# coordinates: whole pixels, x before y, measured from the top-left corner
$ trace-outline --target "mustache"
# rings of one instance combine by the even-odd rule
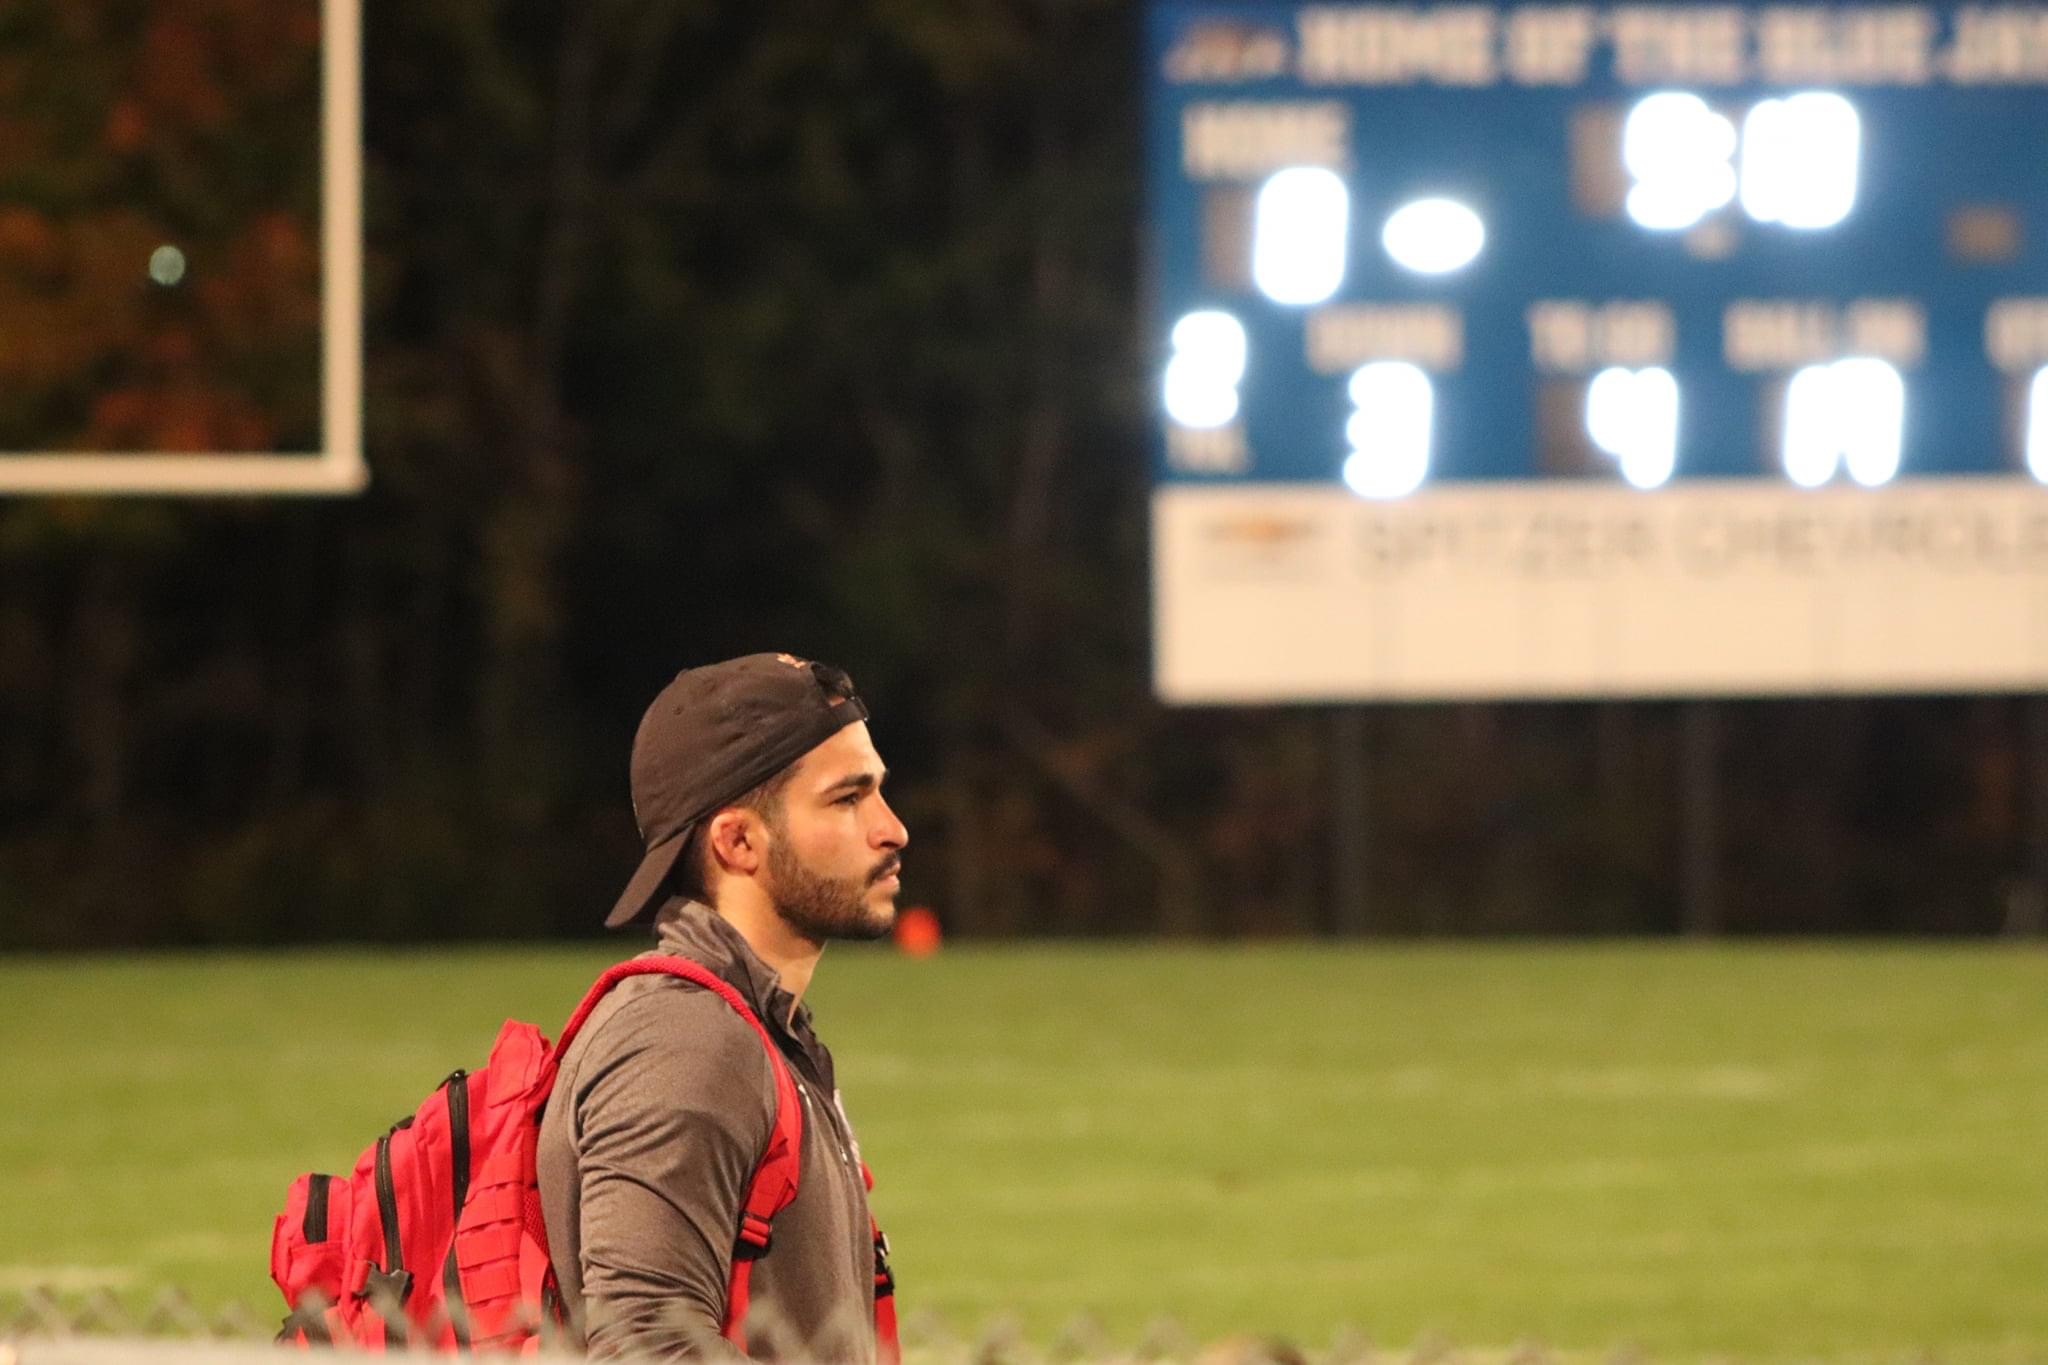
[[[867,880],[870,886],[892,875],[899,874],[903,865],[901,855],[891,854],[880,862],[870,873]]]

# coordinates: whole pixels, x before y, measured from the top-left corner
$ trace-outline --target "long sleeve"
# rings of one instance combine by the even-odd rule
[[[586,1042],[572,1097],[580,1213],[579,1269],[585,1308],[584,1334],[591,1356],[738,1358],[720,1335],[733,1247],[746,1185],[772,1126],[772,1073],[757,1036],[721,1002],[703,991],[659,987],[635,993]]]

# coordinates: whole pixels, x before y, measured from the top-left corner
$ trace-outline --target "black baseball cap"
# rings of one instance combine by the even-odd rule
[[[641,720],[631,753],[630,778],[633,807],[645,849],[643,860],[605,922],[616,928],[638,919],[666,897],[670,877],[695,824],[755,788],[845,726],[869,714],[844,671],[784,653],[760,653],[682,671],[658,695]]]

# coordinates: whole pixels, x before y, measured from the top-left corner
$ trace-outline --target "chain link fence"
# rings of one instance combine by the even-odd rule
[[[1379,1346],[1360,1333],[1345,1331],[1320,1344],[1249,1334],[1205,1341],[1164,1317],[1130,1340],[1117,1340],[1099,1321],[1082,1315],[1046,1339],[1032,1339],[1013,1318],[996,1318],[963,1333],[934,1312],[909,1313],[902,1325],[904,1365],[1283,1365],[1651,1365],[1647,1357],[1628,1347],[1601,1352],[1557,1351],[1535,1343],[1467,1349],[1434,1338],[1404,1347]],[[102,1290],[79,1293],[36,1289],[0,1294],[0,1365],[114,1365],[135,1360],[150,1365],[257,1365],[278,1360],[276,1340],[283,1309],[265,1312],[237,1303],[207,1309],[174,1288],[143,1301]],[[558,1347],[527,1359],[569,1361],[581,1358]],[[776,1359],[798,1360],[802,1355],[778,1349]],[[750,1316],[749,1326],[759,1340],[765,1329]],[[1927,1355],[1913,1365],[1943,1365]],[[772,1323],[764,1331],[771,1344],[776,1334]]]

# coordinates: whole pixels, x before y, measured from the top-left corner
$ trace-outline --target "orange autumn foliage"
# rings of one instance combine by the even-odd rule
[[[0,345],[0,448],[18,450],[251,451],[317,445],[321,282],[318,247],[319,121],[318,0],[187,0],[127,3],[13,0],[9,43],[0,56],[0,310],[9,344]],[[180,251],[177,267],[152,278],[151,259],[165,245]]]

